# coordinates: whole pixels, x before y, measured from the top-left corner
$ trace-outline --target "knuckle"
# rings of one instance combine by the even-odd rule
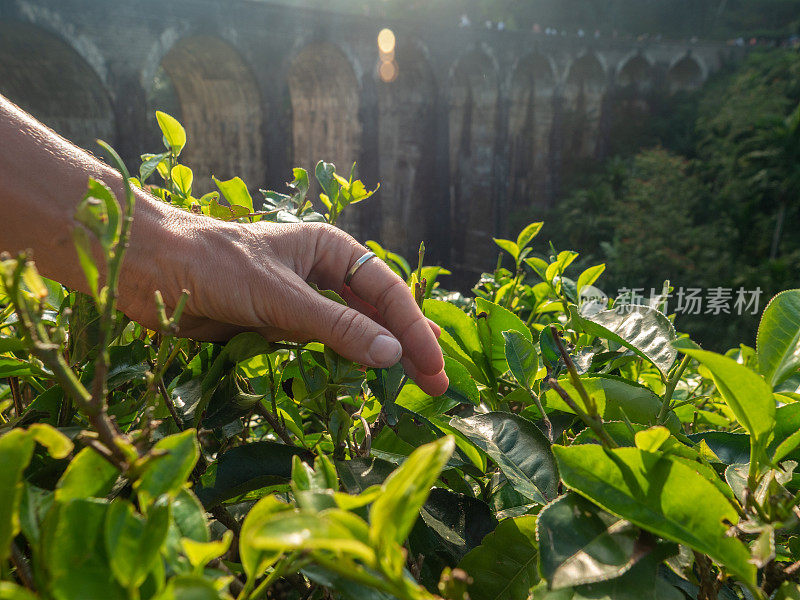
[[[405,282],[398,278],[396,278],[380,295],[377,299],[375,305],[379,312],[383,314],[389,314],[393,306],[404,297],[408,293]]]
[[[363,317],[355,311],[344,309],[332,320],[331,327],[331,337],[334,339],[355,339],[363,336],[366,332],[366,328]]]

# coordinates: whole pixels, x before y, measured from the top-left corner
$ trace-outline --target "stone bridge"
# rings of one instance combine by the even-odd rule
[[[183,160],[195,169],[196,178],[242,176],[252,189],[269,186],[279,190],[297,164],[311,169],[318,159],[332,161],[344,172],[356,161],[360,177],[370,186],[381,181],[381,191],[344,224],[361,241],[371,238],[412,258],[422,238],[435,259],[468,275],[494,265],[493,235],[504,234],[506,214],[517,207],[547,208],[557,195],[563,168],[604,154],[614,114],[647,113],[649,99],[700,85],[730,57],[730,50],[721,44],[632,42],[433,25],[421,18],[393,21],[303,9],[256,0],[0,0],[0,91],[70,139],[90,149],[98,136],[114,144],[132,167],[138,166],[138,155],[161,146],[152,111],[160,107],[183,121],[190,139]],[[396,44],[382,55],[376,40],[383,27],[393,30]]]

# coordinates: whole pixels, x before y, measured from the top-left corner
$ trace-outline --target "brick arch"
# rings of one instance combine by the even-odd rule
[[[359,117],[360,103],[358,78],[352,65],[343,51],[331,42],[314,42],[301,49],[291,60],[287,76],[287,83],[292,116],[293,164],[308,169],[311,173],[319,160],[335,163],[338,172],[346,176],[361,154],[362,127]],[[347,215],[339,223],[354,236],[359,237],[357,221],[352,215],[349,219]]]
[[[498,122],[499,79],[496,62],[483,48],[476,47],[461,57],[453,66],[449,89],[450,158],[452,251],[451,261],[461,269],[474,271],[491,262],[493,255],[491,236],[495,229],[495,209],[494,160],[496,153]]]
[[[687,53],[673,62],[667,72],[667,81],[670,91],[673,92],[680,90],[693,90],[699,88],[703,83],[705,79],[705,71],[701,63],[691,53]]]
[[[412,258],[416,253],[420,243],[431,235],[427,215],[431,212],[428,208],[435,198],[435,179],[436,147],[438,126],[436,115],[438,100],[437,81],[424,47],[413,39],[398,34],[395,52],[395,60],[398,71],[397,78],[390,82],[377,81],[379,167],[381,186],[379,196],[382,217],[381,238],[384,245]]]
[[[624,87],[650,88],[653,84],[653,64],[642,52],[637,52],[622,62],[619,67],[616,78],[617,85]]]
[[[600,121],[607,81],[606,69],[596,54],[589,52],[584,54],[571,63],[566,77],[563,94],[563,156],[566,161],[595,157],[597,149]]]
[[[196,191],[210,190],[210,174],[224,180],[239,175],[252,189],[265,182],[262,133],[263,120],[260,95],[252,72],[236,49],[228,43],[217,37],[209,35],[192,35],[178,40],[162,58],[149,94],[150,109],[171,113],[182,122],[187,131],[188,142],[181,159],[195,170]]]
[[[553,97],[556,86],[556,76],[550,59],[542,53],[524,55],[517,63],[511,77],[509,113],[509,138],[510,190],[512,206],[526,206],[532,204],[543,206],[547,204],[547,178],[550,155],[550,142],[553,117]]]
[[[116,127],[113,109],[107,92],[100,77],[74,49],[59,37],[34,25],[6,22],[0,24],[0,92],[64,137],[93,152],[97,151],[96,138],[114,144]]]

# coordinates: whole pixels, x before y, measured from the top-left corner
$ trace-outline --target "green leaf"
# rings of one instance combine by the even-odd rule
[[[158,169],[159,165],[169,157],[169,152],[157,154],[145,154],[141,155],[142,163],[139,170],[140,175],[139,179],[142,184]]]
[[[636,447],[642,450],[652,452],[658,451],[661,447],[670,437],[670,432],[666,427],[660,426],[656,426],[645,430],[636,432],[635,437],[635,443]]]
[[[280,482],[286,482],[291,478],[292,462],[294,455],[308,460],[312,456],[306,450],[268,441],[256,441],[232,448],[220,454],[215,462],[211,464],[201,480],[195,491],[198,497],[206,508],[210,509],[224,501],[247,492]]]
[[[73,444],[71,440],[57,429],[50,425],[42,423],[37,423],[30,425],[27,431],[37,443],[45,447],[53,458],[59,459],[63,459],[69,456],[73,449]]]
[[[32,438],[24,430],[14,429],[0,437],[0,464],[4,466],[0,471],[0,564],[8,557],[11,542],[20,530],[19,513],[19,507],[24,487],[21,481],[23,471],[27,466],[32,456],[35,445]]]
[[[363,560],[369,564],[375,564],[375,552],[368,544],[368,525],[359,517],[352,513],[339,509],[329,509],[316,513],[297,510],[274,513],[251,538],[252,545],[255,549],[268,552],[285,553],[300,550],[307,552],[322,550],[341,555],[351,556]]]
[[[382,550],[405,541],[418,515],[420,509],[428,497],[431,488],[453,452],[455,445],[454,439],[449,436],[420,447],[411,454],[401,467],[394,471],[383,483],[381,496],[373,503],[370,515],[369,541]]]
[[[183,194],[187,196],[191,194],[193,179],[193,173],[191,168],[179,164],[174,166],[171,172],[172,180],[173,182]]]
[[[28,590],[10,582],[0,582],[0,600],[38,600],[38,598]]]
[[[605,264],[600,264],[595,266],[587,268],[578,278],[576,286],[576,293],[579,297],[581,291],[585,286],[593,284],[605,270]]]
[[[43,562],[48,572],[48,580],[53,596],[59,600],[85,600],[89,598],[101,598],[111,600],[128,600],[129,596],[115,580],[109,562],[104,541],[104,527],[109,506],[105,500],[93,499],[74,499],[63,503],[56,503],[49,512],[42,527],[42,542]]]
[[[181,539],[181,545],[184,553],[199,575],[202,571],[203,567],[211,561],[223,556],[228,551],[233,540],[233,532],[227,529],[223,535],[222,539],[205,542],[198,541],[188,538]]]
[[[564,484],[610,512],[660,536],[707,554],[749,585],[755,585],[755,567],[749,562],[750,554],[746,546],[740,541],[727,535],[729,523],[738,523],[739,515],[726,497],[711,483],[689,466],[663,455],[632,448],[606,449],[598,445],[591,444],[568,447],[552,446]]]
[[[516,244],[520,250],[526,247],[531,242],[533,238],[537,236],[544,224],[543,222],[534,222],[524,228],[517,237]]]
[[[750,433],[753,452],[760,453],[765,449],[775,425],[775,402],[771,390],[763,378],[746,367],[725,356],[704,350],[681,349],[681,351],[697,360],[711,372],[718,390],[742,426]],[[758,456],[751,456],[751,460],[758,460]]]
[[[611,310],[603,311],[585,318],[573,312],[571,316],[574,322],[590,335],[614,341],[630,349],[643,358],[653,363],[666,378],[678,352],[671,343],[678,338],[673,325],[661,312],[645,306],[635,305],[624,305]]]
[[[159,496],[166,494],[175,497],[185,484],[200,455],[200,450],[196,431],[192,428],[181,433],[169,436],[158,441],[153,448],[153,452],[160,453],[165,455],[153,461],[134,484],[134,488],[138,494],[142,506],[147,506]]]
[[[427,299],[423,305],[423,311],[425,315],[439,325],[442,331],[439,342],[445,354],[459,361],[470,373],[476,381],[487,384],[488,380],[486,372],[489,368],[483,353],[475,322],[472,318],[453,304],[442,301]]]
[[[509,253],[516,263],[518,261],[520,250],[519,246],[511,240],[493,238],[493,240],[497,246]]]
[[[104,539],[111,569],[118,582],[128,589],[137,588],[144,582],[157,559],[168,532],[170,516],[169,503],[160,501],[150,508],[146,519],[136,513],[130,502],[117,498],[109,506],[106,514]]]
[[[328,198],[331,205],[338,205],[339,193],[340,187],[335,178],[335,165],[331,163],[327,163],[323,161],[319,161],[315,168],[315,176],[319,183],[323,191]]]
[[[78,255],[79,263],[89,286],[89,290],[93,298],[98,299],[99,281],[99,271],[94,259],[90,240],[86,230],[76,226],[72,231],[74,244]]]
[[[537,525],[537,536],[540,546],[542,576],[547,579],[552,590],[612,579],[626,572],[650,550],[650,546],[640,540],[639,530],[630,523],[599,508],[579,495],[570,493],[550,504],[540,513]]]
[[[757,341],[758,368],[770,387],[774,388],[788,377],[800,367],[800,290],[795,289],[782,292],[775,296],[765,308],[758,328]]]
[[[108,251],[117,241],[121,232],[121,210],[115,196],[104,183],[90,178],[87,191],[75,211],[75,219],[96,236],[101,245]]]
[[[165,147],[172,150],[176,157],[179,155],[184,147],[187,139],[185,130],[181,124],[173,117],[161,111],[156,111],[156,118],[164,137]]]
[[[515,331],[523,336],[527,341],[532,342],[533,338],[530,330],[519,317],[507,309],[482,298],[476,298],[476,304],[478,333],[484,332],[481,338],[484,354],[488,358],[496,376],[500,376],[507,371],[509,367],[505,357],[505,344],[504,331]]]
[[[381,404],[389,425],[394,426],[397,421],[397,416],[394,404],[397,399],[401,384],[405,374],[402,366],[399,362],[392,366],[387,368],[377,368],[373,369],[376,377],[368,381],[368,385],[373,394]]]
[[[533,423],[518,415],[500,412],[492,412],[463,419],[455,417],[449,423],[465,435],[479,448],[488,454],[496,463],[514,489],[528,498],[540,504],[545,504],[557,496],[558,476],[555,460],[550,449],[550,444],[545,436]]]
[[[219,180],[215,177],[212,177],[223,196],[227,199],[231,207],[238,206],[245,208],[250,213],[254,212],[254,207],[252,198],[244,182],[241,178],[237,177],[224,181]]]
[[[530,390],[534,382],[537,373],[539,369],[539,364],[538,355],[532,343],[523,335],[516,331],[511,330],[502,332],[505,343],[504,351],[508,366],[512,374],[519,384],[526,389]]]
[[[517,600],[528,597],[528,592],[539,580],[537,564],[538,560],[538,552],[535,533],[536,516],[525,516],[502,520],[495,531],[486,536],[480,546],[471,551],[458,565],[472,577],[473,583],[468,587],[471,600]]]
[[[223,600],[225,597],[218,592],[213,582],[207,578],[196,575],[179,575],[169,581],[167,586],[162,593],[157,596],[155,600]]]
[[[443,395],[459,403],[470,403],[477,406],[480,402],[479,390],[475,382],[470,375],[469,371],[459,361],[447,356],[444,359],[445,365],[444,369],[449,379],[449,387]]]
[[[268,528],[273,518],[279,513],[283,514],[293,510],[291,506],[278,500],[275,496],[270,495],[259,500],[248,513],[242,525],[239,543],[239,549],[242,566],[249,579],[259,577],[272,564],[279,559],[282,554],[282,550],[266,551],[255,548],[253,542],[255,538],[263,529]]]
[[[420,510],[420,517],[415,524],[409,536],[408,547],[411,556],[424,556],[420,580],[423,585],[435,586],[439,581],[443,567],[452,567],[465,557],[467,553],[480,545],[484,537],[496,529],[498,523],[490,506],[478,499],[435,486],[431,491],[427,501]]]
[[[119,475],[118,470],[97,452],[91,448],[87,447],[80,451],[70,463],[58,482],[55,493],[56,501],[63,502],[76,498],[97,497],[105,497],[111,490]]]

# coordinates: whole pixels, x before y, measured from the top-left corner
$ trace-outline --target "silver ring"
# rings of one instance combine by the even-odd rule
[[[362,256],[351,266],[346,275],[344,281],[345,285],[349,286],[352,279],[357,270],[364,264],[371,259],[377,256],[374,252],[367,252]]]

